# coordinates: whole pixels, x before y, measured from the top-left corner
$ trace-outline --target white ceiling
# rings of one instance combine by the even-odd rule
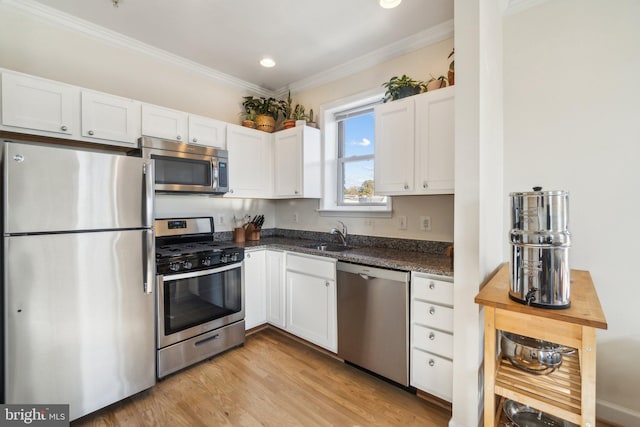
[[[421,40],[434,39],[434,32],[451,38],[454,0],[405,0],[395,9],[382,9],[375,0],[121,0],[116,8],[110,0],[37,0],[38,6],[46,11],[71,15],[68,19],[86,21],[208,68],[267,90],[277,92],[308,79],[319,78],[361,58],[371,58],[372,52],[385,52],[384,59],[403,53],[407,46],[415,49]],[[262,68],[258,63],[263,56],[269,56],[277,62],[276,67],[269,69]]]

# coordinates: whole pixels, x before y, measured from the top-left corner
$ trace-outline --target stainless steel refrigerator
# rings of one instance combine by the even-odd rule
[[[153,164],[140,158],[66,148],[14,142],[2,142],[3,274],[3,403],[39,404],[70,403],[70,419],[75,419],[148,388],[155,384],[155,334],[153,285],[155,278],[155,265],[153,223]]]

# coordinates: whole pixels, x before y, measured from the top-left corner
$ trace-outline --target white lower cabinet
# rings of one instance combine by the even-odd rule
[[[265,257],[266,298],[267,321],[273,325],[284,329],[286,324],[285,321],[285,295],[284,264],[285,252],[281,251],[266,250]]]
[[[451,402],[453,381],[452,372],[453,360],[453,285],[451,278],[434,276],[422,273],[412,272],[411,284],[410,357],[410,385],[444,400]]]
[[[243,277],[244,283],[245,307],[245,329],[248,330],[266,323],[267,321],[266,298],[267,282],[265,273],[266,269],[266,250],[262,249],[246,251],[244,261],[244,273]]]
[[[297,336],[333,352],[337,352],[337,301],[335,273],[336,260],[327,258],[287,253],[286,268],[286,330]]]

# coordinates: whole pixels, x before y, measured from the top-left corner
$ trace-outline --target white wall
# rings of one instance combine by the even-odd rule
[[[640,166],[640,83],[640,3],[636,0],[616,0],[612,2],[575,0],[554,0],[505,18],[504,37],[504,94],[505,126],[504,211],[507,212],[508,191],[525,191],[538,184],[549,190],[569,190],[571,247],[569,257],[571,268],[590,270],[610,328],[597,333],[597,417],[626,425],[640,425],[640,401],[637,390],[640,379],[640,333],[638,317],[640,290],[637,270],[640,235],[636,220],[640,207]],[[508,216],[504,224],[504,241],[507,241]]]

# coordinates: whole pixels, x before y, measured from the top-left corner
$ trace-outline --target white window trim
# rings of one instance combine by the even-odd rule
[[[335,113],[367,103],[372,103],[384,97],[384,91],[377,89],[368,91],[336,100],[321,106],[319,120],[321,124],[322,142],[323,186],[322,197],[319,202],[319,207],[318,211],[320,216],[365,217],[383,217],[390,218],[392,214],[392,200],[389,196],[387,205],[353,206],[346,206],[338,205],[337,164],[338,147],[337,124],[334,118]]]

